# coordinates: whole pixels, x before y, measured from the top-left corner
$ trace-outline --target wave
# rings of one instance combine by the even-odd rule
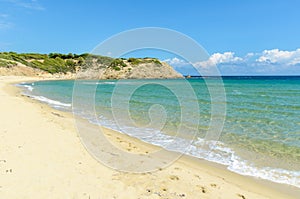
[[[58,106],[71,107],[71,104],[67,103],[63,103],[59,101],[53,100],[50,99],[43,96],[31,96],[32,98],[40,101],[48,103],[48,104]]]
[[[71,107],[72,105],[68,103],[65,103],[58,101],[47,98],[43,96],[27,95],[30,97],[36,100],[47,103],[48,104],[51,106],[59,108],[62,107]]]
[[[227,169],[234,172],[242,175],[251,176],[266,180],[272,181],[277,183],[288,184],[300,188],[300,171],[295,171],[277,168],[269,167],[263,167],[259,168],[252,163],[236,155],[234,150],[227,146],[223,143],[219,141],[206,141],[202,139],[198,139],[198,140],[195,144],[203,147],[200,148],[208,148],[204,152],[197,147],[188,154],[189,155],[200,158],[227,166]],[[203,146],[207,146],[209,147],[204,147]]]
[[[69,103],[64,103],[59,101],[50,99],[46,97],[37,95],[33,95],[32,92],[34,89],[34,83],[31,83],[31,85],[29,85],[26,83],[22,83],[17,85],[26,88],[28,92],[23,92],[23,94],[27,96],[32,98],[33,99],[46,103],[55,108],[70,107],[73,105]]]
[[[252,163],[236,155],[235,151],[229,147],[225,143],[218,141],[210,141],[199,138],[195,141],[188,140],[183,138],[167,135],[157,130],[148,128],[126,127],[120,127],[114,122],[100,115],[98,121],[89,120],[90,122],[128,135],[134,137],[151,144],[162,147],[168,150],[186,154],[187,155],[217,163],[226,166],[228,170],[242,175],[255,177],[266,180],[272,181],[277,183],[288,184],[300,188],[300,171],[295,171],[278,168],[267,167],[263,167],[259,168]],[[186,146],[190,146],[187,150]],[[177,143],[175,144],[168,144],[170,143]],[[85,119],[88,119],[86,116]]]
[[[23,85],[23,87],[24,87],[31,92],[31,90],[32,92],[34,88],[32,86],[28,85]]]

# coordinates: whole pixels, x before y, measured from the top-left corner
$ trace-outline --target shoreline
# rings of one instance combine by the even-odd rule
[[[18,89],[10,84],[26,81],[33,81],[44,80],[39,78],[5,77],[1,76],[0,79],[1,86],[0,95],[3,96],[7,106],[1,114],[1,120],[15,118],[16,121],[8,121],[8,125],[1,126],[1,135],[8,142],[0,144],[5,147],[3,151],[9,151],[11,156],[20,155],[18,149],[10,149],[10,145],[14,145],[14,136],[7,133],[8,129],[12,129],[12,133],[16,133],[21,140],[25,140],[29,143],[37,145],[35,149],[45,149],[45,143],[47,149],[54,153],[51,157],[54,164],[38,164],[39,177],[46,177],[53,174],[52,169],[56,167],[58,173],[49,184],[43,181],[40,183],[32,181],[38,177],[36,176],[19,181],[19,178],[25,174],[15,175],[13,179],[18,182],[15,188],[20,190],[14,191],[14,186],[4,185],[8,174],[14,174],[22,165],[11,164],[14,168],[11,172],[1,171],[0,186],[0,196],[4,193],[5,198],[17,198],[17,192],[21,193],[24,181],[29,182],[33,191],[43,185],[48,191],[39,190],[38,192],[24,193],[23,198],[32,198],[38,194],[45,194],[43,198],[52,198],[50,189],[52,186],[53,194],[58,194],[56,198],[64,198],[61,194],[67,191],[73,193],[67,197],[89,198],[87,197],[96,198],[102,197],[111,198],[113,193],[117,198],[127,198],[124,196],[130,196],[130,198],[142,197],[159,198],[169,197],[174,198],[222,198],[298,198],[300,190],[290,186],[271,182],[237,174],[228,170],[224,166],[185,155],[168,167],[164,169],[151,173],[141,174],[133,174],[120,172],[109,169],[94,159],[86,150],[80,142],[76,130],[72,113],[63,112],[50,107],[37,101],[21,95]],[[121,148],[129,143],[137,148],[131,147],[132,152],[142,153],[150,150],[154,150],[158,147],[120,133],[105,128],[105,133],[111,135],[110,138],[118,144],[119,140],[124,141],[120,145]],[[32,153],[25,153],[24,160],[30,160],[34,162],[39,162],[40,158],[43,159],[45,154],[39,152],[29,151]],[[26,124],[20,125],[25,128],[18,128],[11,126],[18,122],[21,123],[29,119],[38,120],[40,125],[31,124],[35,131],[31,131]],[[13,103],[21,108],[27,109],[22,112],[31,115],[29,118],[17,118],[18,112],[18,108],[8,104]],[[58,151],[48,144],[45,137],[54,136],[51,143],[61,150]],[[63,152],[67,150],[70,156],[66,160],[55,152]],[[15,158],[10,161],[0,162],[0,170],[3,163],[18,162]],[[61,189],[57,188],[61,178],[64,182]],[[5,110],[10,111],[11,117],[7,118]],[[36,166],[30,164],[26,168],[30,170]],[[48,124],[52,131],[49,131],[47,127],[40,124]],[[81,164],[76,163],[77,158],[82,159]],[[72,188],[68,189],[68,184],[73,184]],[[19,133],[20,129],[28,134]],[[88,176],[88,180],[79,180]],[[85,168],[80,168],[83,164],[85,162]],[[4,134],[3,128],[7,128]],[[96,176],[105,173],[104,176]],[[100,186],[105,188],[99,190]],[[28,112],[28,107],[32,108]],[[41,132],[45,132],[42,137]],[[69,160],[75,164],[70,164]],[[45,172],[49,169],[50,173]],[[2,192],[8,186],[7,190]],[[93,126],[90,122],[88,125]],[[25,188],[22,192],[26,192]],[[116,189],[116,193],[112,192]],[[83,193],[87,193],[85,197]]]

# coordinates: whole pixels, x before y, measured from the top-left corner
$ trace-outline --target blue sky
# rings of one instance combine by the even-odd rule
[[[79,1],[63,0],[0,0],[0,51],[33,52],[45,53],[54,52],[66,53],[70,52],[77,53],[89,52],[98,44],[109,37],[120,32],[130,29],[142,27],[161,27],[173,29],[189,36],[194,39],[206,49],[211,56],[210,64],[217,64],[222,74],[300,74],[300,52],[296,49],[300,48],[300,1],[294,0],[277,1],[273,0],[195,0],[184,1],[168,0],[153,0],[149,1],[143,0],[94,0]],[[163,57],[173,63],[175,68],[184,73],[189,73],[183,63],[171,57]],[[205,67],[210,65],[204,62]]]

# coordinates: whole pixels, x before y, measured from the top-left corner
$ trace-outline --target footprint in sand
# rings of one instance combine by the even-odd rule
[[[172,175],[168,177],[172,180],[179,180],[179,177],[174,175]]]
[[[8,169],[7,168],[6,173],[12,173],[12,169]]]
[[[237,194],[237,196],[243,199],[247,199],[246,198],[245,196],[241,194]]]
[[[205,187],[200,185],[197,185],[197,186],[200,190],[202,193],[207,193],[207,191]]]
[[[52,114],[58,117],[63,117],[61,114],[53,112],[51,112]]]
[[[201,177],[198,175],[194,175],[195,177],[201,180]]]
[[[0,160],[0,164],[3,164],[6,163],[6,160]],[[10,170],[6,170],[6,173],[10,172],[8,171]],[[0,166],[1,166],[2,165],[0,165]]]
[[[215,183],[209,185],[212,187],[215,188],[217,187],[217,184],[213,184]]]

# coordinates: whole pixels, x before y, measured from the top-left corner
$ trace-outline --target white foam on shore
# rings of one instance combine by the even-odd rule
[[[256,177],[262,179],[284,184],[292,185],[296,187],[300,188],[300,171],[293,171],[284,169],[268,167],[263,167],[259,168],[255,166],[255,164],[241,158],[235,154],[234,150],[228,147],[223,143],[219,141],[206,141],[202,139],[198,139],[195,145],[205,146],[200,149],[197,147],[192,150],[188,155],[190,155],[208,160],[214,162],[227,166],[227,169],[236,173],[243,175]],[[206,147],[206,150],[201,149]]]
[[[272,181],[278,183],[291,185],[300,188],[300,171],[295,171],[278,168],[264,167],[259,168],[255,166],[255,164],[243,159],[237,155],[234,150],[227,146],[223,143],[219,141],[209,141],[199,138],[196,141],[192,142],[189,140],[183,138],[167,135],[159,131],[154,129],[131,127],[123,127],[121,132],[119,126],[110,120],[102,116],[97,121],[88,120],[92,123],[104,126],[108,128],[128,135],[139,139],[148,143],[162,147],[168,150],[186,154],[198,158],[203,159],[220,164],[225,165],[227,168],[229,170],[242,175],[255,177],[266,180]],[[185,146],[189,146],[188,148]]]
[[[71,107],[71,104],[69,103],[65,103],[55,100],[53,100],[43,96],[33,95],[32,92],[34,89],[34,83],[31,83],[31,85],[29,85],[25,83],[21,83],[21,84],[16,85],[19,86],[26,88],[28,92],[23,93],[23,94],[32,98],[39,101],[46,103],[55,108],[70,107]]]
[[[34,88],[32,86],[28,85],[21,85],[24,87],[30,91],[30,92],[33,91]]]
[[[38,100],[42,102],[44,102],[52,106],[56,106],[61,107],[61,106],[66,107],[71,107],[71,104],[67,103],[63,103],[59,101],[53,100],[50,99],[43,96],[40,96],[28,95],[32,98]]]

